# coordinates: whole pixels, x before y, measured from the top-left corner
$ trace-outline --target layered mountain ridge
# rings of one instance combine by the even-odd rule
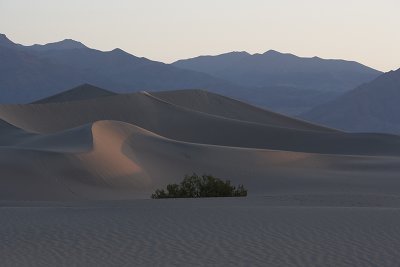
[[[303,58],[270,50],[263,54],[252,55],[246,52],[234,52],[212,57],[204,56],[192,59],[179,61],[172,64],[167,64],[132,55],[118,48],[111,51],[101,51],[87,47],[80,42],[69,39],[43,45],[26,46],[14,43],[2,34],[0,40],[0,103],[29,103],[59,93],[82,84],[90,84],[119,93],[130,93],[144,90],[155,91],[190,89],[202,89],[232,97],[281,113],[295,115],[305,112],[318,105],[326,102],[362,83],[368,82],[381,73],[358,63],[339,60],[327,60],[319,58]]]

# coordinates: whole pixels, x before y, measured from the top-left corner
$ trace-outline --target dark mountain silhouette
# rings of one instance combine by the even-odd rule
[[[273,50],[269,50],[263,54],[250,54],[246,52],[233,52],[215,56],[202,56],[190,59],[176,61],[173,65],[182,68],[203,72],[238,84],[243,86],[256,87],[271,87],[282,86],[302,89],[324,91],[337,91],[341,92],[352,89],[362,83],[370,81],[378,76],[381,72],[365,66],[356,62],[340,60],[327,60],[316,57],[310,58],[304,58],[289,54],[284,54]]]
[[[26,46],[12,42],[5,34],[0,34],[0,46],[2,46],[12,48],[17,48],[21,50],[27,50],[25,51],[32,50],[36,51],[57,50],[74,49],[85,48],[89,48],[80,42],[70,39],[65,39],[61,41],[46,44],[42,45],[40,44],[36,44],[28,46]]]
[[[5,34],[0,34],[0,46],[9,47],[14,47],[18,46],[18,45],[14,43],[10,40],[9,40]]]
[[[85,100],[98,98],[103,97],[116,95],[116,93],[107,90],[88,84],[84,84],[74,88],[52,96],[33,102],[37,104],[52,103],[57,103],[73,101]]]
[[[69,39],[43,45],[25,46],[13,43],[4,35],[0,35],[0,103],[28,103],[60,93],[82,84],[90,84],[119,93],[125,93],[145,90],[156,91],[183,89],[202,89],[236,98],[275,111],[288,114],[299,114],[307,111],[338,96],[350,86],[354,87],[375,77],[379,72],[357,63],[336,60],[306,59],[287,54],[270,51],[264,54],[251,55],[245,52],[236,52],[214,57],[201,57],[191,60],[180,61],[172,65],[134,56],[120,49],[105,52],[89,48],[80,42]],[[201,66],[194,70],[184,69],[181,65]]]
[[[353,132],[380,132],[400,134],[400,69],[386,73],[380,76],[371,82],[360,86],[335,100],[317,107],[300,117],[332,127]]]
[[[73,67],[55,63],[48,60],[44,60],[34,53],[29,52],[24,49],[20,49],[11,47],[0,46],[0,98],[1,102],[29,102],[36,99],[46,97],[83,83],[84,78],[83,74],[78,71]]]
[[[256,88],[249,88],[246,90],[236,90],[229,93],[229,96],[239,99],[257,106],[272,110],[281,113],[289,115],[298,115],[310,110],[311,108],[327,102],[338,97],[344,93],[330,91],[326,92],[313,89],[301,89],[293,87],[283,86],[270,86],[272,87]]]
[[[26,47],[32,49],[33,49],[37,51],[57,50],[74,49],[88,48],[85,45],[80,42],[70,39],[65,39],[65,40],[57,42],[45,44],[46,45],[41,45],[37,44],[30,46]]]
[[[118,49],[106,52],[88,48],[79,42],[69,40],[43,45],[23,46],[12,42],[4,35],[0,36],[0,102],[7,103],[21,103],[30,102],[59,93],[81,84],[88,83],[118,92],[131,92],[143,90],[160,90],[194,88],[203,88],[213,91],[218,90],[223,91],[236,90],[240,88],[230,83],[203,73],[187,70],[183,70],[167,64],[137,57]]]

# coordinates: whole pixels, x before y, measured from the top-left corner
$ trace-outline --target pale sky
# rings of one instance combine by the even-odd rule
[[[78,40],[90,47],[102,50],[111,50],[117,47],[135,55],[169,63],[179,59],[203,55],[213,55],[233,51],[247,51],[251,53],[262,53],[271,49],[307,57],[338,58],[357,61],[383,71],[400,68],[400,0],[235,0],[110,0],[0,0],[0,33],[4,33],[13,41],[24,45],[48,43],[68,38]]]

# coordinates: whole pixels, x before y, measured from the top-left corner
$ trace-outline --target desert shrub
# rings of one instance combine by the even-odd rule
[[[150,197],[154,199],[167,198],[194,198],[217,197],[243,197],[247,196],[247,191],[242,184],[237,186],[239,187],[232,186],[229,180],[225,181],[210,175],[204,175],[200,176],[195,173],[191,175],[185,175],[183,181],[179,184],[167,184],[166,190],[162,189],[157,189]]]

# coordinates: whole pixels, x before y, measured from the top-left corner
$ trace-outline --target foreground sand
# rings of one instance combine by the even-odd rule
[[[400,199],[396,197],[367,195],[283,195],[272,197],[250,197],[245,199],[146,200],[73,203],[20,203],[3,203],[0,209],[1,227],[0,255],[3,266],[309,266],[397,266],[400,258]]]

